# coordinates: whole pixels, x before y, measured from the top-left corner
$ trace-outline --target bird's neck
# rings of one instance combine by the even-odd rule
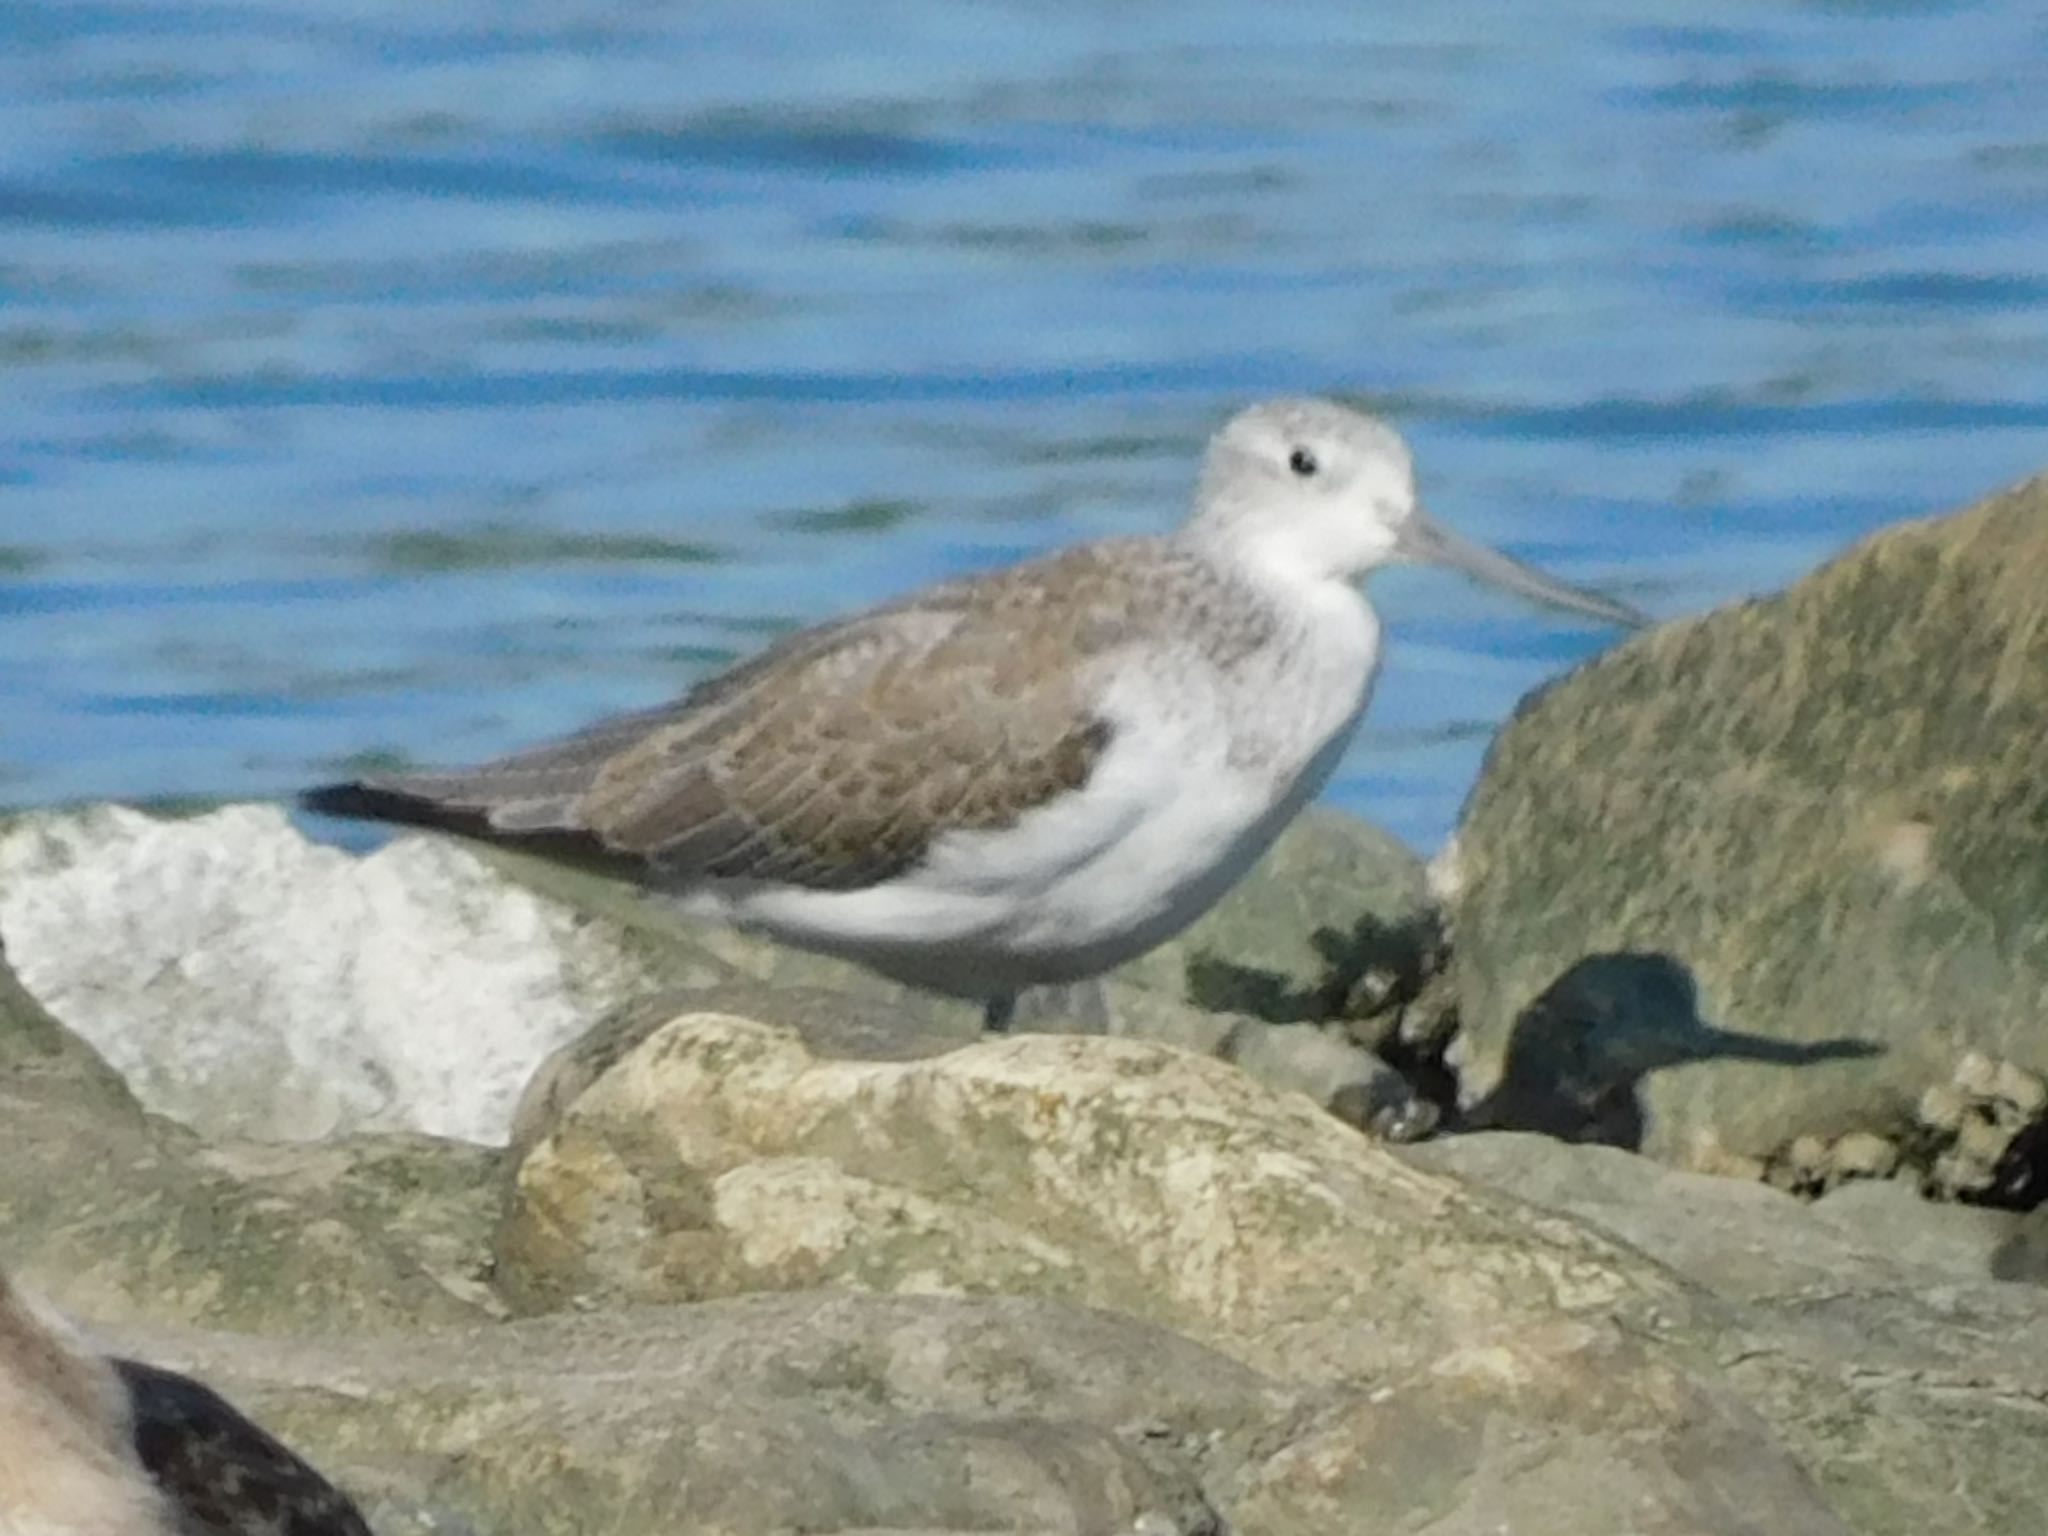
[[[1341,577],[1274,554],[1272,545],[1205,537],[1207,530],[1194,526],[1173,537],[1181,551],[1211,571],[1218,585],[1240,594],[1239,603],[1261,607],[1271,620],[1267,650],[1271,676],[1255,668],[1242,671],[1240,681],[1252,690],[1276,688],[1315,696],[1316,704],[1306,709],[1302,727],[1311,737],[1347,732],[1368,697],[1379,661],[1380,633],[1377,618],[1356,584]]]
[[[1192,523],[1171,536],[1173,542],[1226,577],[1252,585],[1262,596],[1286,609],[1337,607],[1347,609],[1364,608],[1363,598],[1353,580],[1305,556],[1288,543],[1246,528],[1242,523],[1222,518],[1209,518]]]

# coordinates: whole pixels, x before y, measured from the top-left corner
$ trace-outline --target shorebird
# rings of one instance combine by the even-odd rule
[[[297,1536],[371,1536],[352,1502],[295,1455],[204,1385],[174,1372],[100,1355],[67,1320],[0,1274],[0,1532],[7,1536],[263,1536],[288,1531]]]
[[[1173,533],[1105,540],[930,587],[895,602],[792,634],[664,707],[604,721],[566,739],[472,767],[376,777],[312,790],[303,803],[320,813],[425,826],[621,872],[683,904],[803,948],[849,957],[901,982],[982,1002],[990,1028],[1003,1027],[1021,990],[1090,979],[1170,938],[1215,903],[1325,783],[1363,716],[1380,660],[1380,624],[1356,582],[1391,561],[1437,561],[1526,596],[1624,626],[1647,622],[1630,606],[1569,585],[1448,531],[1419,507],[1410,455],[1395,430],[1331,400],[1286,397],[1242,410],[1209,443],[1190,517]]]

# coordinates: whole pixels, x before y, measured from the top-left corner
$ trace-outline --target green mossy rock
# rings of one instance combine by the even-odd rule
[[[2035,480],[1954,515],[1886,530],[1780,595],[1664,626],[1601,656],[1527,701],[1495,741],[1456,836],[1455,975],[1463,1012],[1468,1095],[1493,1098],[1496,1124],[1627,1142],[1681,1164],[1767,1155],[1797,1135],[1897,1130],[1928,1085],[1946,1082],[1966,1050],[2041,1073],[2048,1065],[2048,478]]]

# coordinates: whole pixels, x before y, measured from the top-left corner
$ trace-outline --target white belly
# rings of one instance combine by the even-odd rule
[[[1356,618],[1339,611],[1328,642],[1285,655],[1284,676],[1223,676],[1198,659],[1118,673],[1104,683],[1104,711],[1113,726],[1112,741],[1086,785],[997,832],[947,832],[915,871],[876,887],[847,893],[757,885],[699,890],[690,904],[804,947],[845,955],[914,985],[981,1000],[1096,975],[1149,949],[1187,926],[1227,891],[1328,778],[1356,726],[1370,688],[1376,636],[1369,611],[1348,592]]]

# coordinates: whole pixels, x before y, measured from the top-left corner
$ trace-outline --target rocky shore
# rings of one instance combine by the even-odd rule
[[[207,1379],[352,1493],[383,1536],[405,1533],[1247,1533],[2033,1533],[2048,1502],[2048,1206],[2048,481],[1884,533],[1783,594],[1647,632],[1527,701],[1496,743],[1453,845],[1431,867],[1369,825],[1314,811],[1198,929],[1111,978],[1102,1018],[982,1040],[976,1016],[839,965],[670,918],[606,882],[411,836],[362,858],[318,844],[274,806],[233,805],[178,819],[110,805],[22,814],[0,827],[0,1259],[87,1323],[99,1345]]]

